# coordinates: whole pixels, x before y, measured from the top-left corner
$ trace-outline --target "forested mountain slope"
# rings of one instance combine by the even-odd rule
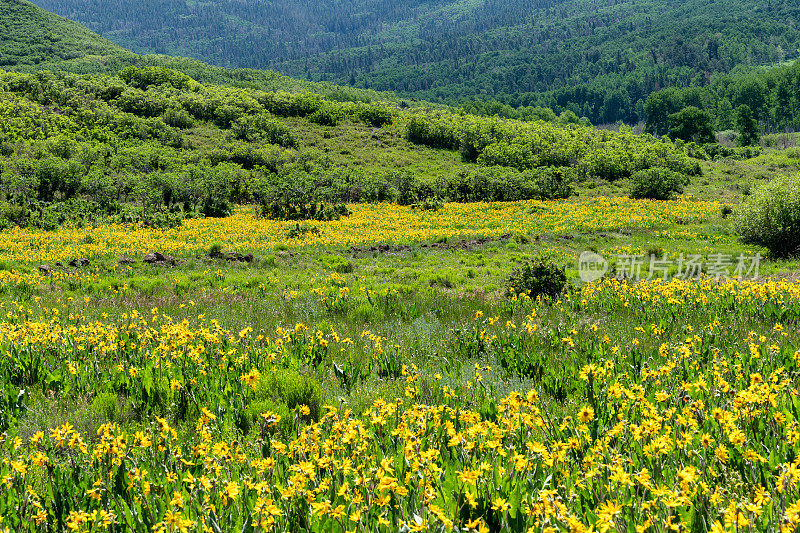
[[[644,103],[649,93],[667,86],[706,85],[714,74],[728,72],[736,67],[770,64],[796,58],[800,37],[800,6],[787,0],[683,0],[520,0],[505,3],[498,0],[322,1],[309,10],[306,2],[233,1],[189,2],[182,0],[89,0],[37,0],[38,5],[86,24],[92,29],[136,51],[192,56],[219,65],[276,69],[290,75],[396,92],[430,100],[461,102],[475,98],[493,98],[514,105],[542,105],[560,112],[566,108],[597,123],[644,120]]]

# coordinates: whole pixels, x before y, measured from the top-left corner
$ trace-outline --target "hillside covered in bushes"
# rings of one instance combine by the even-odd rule
[[[114,75],[84,75],[48,72],[0,74],[0,194],[3,224],[53,227],[66,221],[92,221],[104,217],[153,225],[174,225],[186,217],[228,215],[235,203],[258,203],[264,216],[311,218],[342,216],[341,203],[390,201],[434,208],[442,201],[476,201],[565,198],[571,195],[575,183],[591,178],[613,181],[656,166],[688,176],[700,174],[699,147],[621,131],[616,133],[562,120],[527,122],[462,115],[447,109],[415,108],[354,93],[347,99],[307,92],[270,91],[201,84],[182,72],[159,67],[127,67]]]
[[[0,4],[0,68],[20,65],[41,67],[60,63],[66,67],[77,60],[81,61],[91,56],[97,64],[116,58],[132,57],[134,54],[90,31],[80,24],[40,9],[25,0],[3,0]]]

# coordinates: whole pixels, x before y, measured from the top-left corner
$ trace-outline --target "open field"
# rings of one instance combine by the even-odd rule
[[[762,260],[758,280],[663,280],[631,284],[613,279],[622,255],[722,254],[751,260],[764,250],[740,244],[718,202],[685,199],[663,202],[598,197],[549,202],[447,204],[436,212],[389,204],[350,206],[354,214],[339,221],[295,223],[257,219],[247,206],[225,219],[193,219],[167,230],[99,223],[95,226],[5,230],[0,248],[0,349],[2,450],[0,511],[9,530],[414,531],[633,530],[665,531],[672,527],[737,531],[794,528],[800,521],[796,455],[800,434],[797,389],[800,287],[797,262]],[[556,300],[506,296],[507,276],[518,262],[544,254],[568,268],[571,288]],[[611,260],[611,274],[589,285],[578,280],[577,255],[589,249]],[[164,261],[141,262],[150,251],[164,254]]]

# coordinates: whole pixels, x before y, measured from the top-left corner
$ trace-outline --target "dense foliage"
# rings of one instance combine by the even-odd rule
[[[583,126],[536,122],[525,122],[442,113],[431,115],[415,115],[410,119],[407,130],[407,138],[412,142],[439,148],[458,149],[465,160],[477,162],[484,165],[512,167],[523,171],[544,167],[561,167],[563,174],[573,175],[578,178],[597,177],[611,181],[625,178],[637,171],[661,166],[688,175],[701,174],[700,164],[670,142],[649,136],[633,135],[629,129],[617,133]]]
[[[738,75],[716,77],[709,86],[682,88],[670,87],[651,94],[645,102],[646,130],[658,135],[671,134],[671,122],[676,114],[696,107],[704,115],[709,115],[711,126],[717,131],[736,130],[745,137],[744,145],[757,144],[759,133],[767,132],[797,131],[800,127],[800,61],[789,64]]]
[[[392,112],[376,104],[328,101],[315,94],[272,93],[202,86],[181,72],[157,67],[127,67],[117,77],[101,76],[88,77],[42,71],[32,75],[3,73],[0,79],[0,115],[4,119],[0,127],[0,198],[4,224],[31,224],[52,228],[65,221],[80,222],[106,215],[153,224],[172,224],[187,216],[224,216],[230,213],[232,202],[255,201],[265,185],[295,171],[311,168],[296,153],[297,141],[291,129],[274,117],[315,115],[323,108],[339,117],[369,124],[391,124]],[[196,126],[211,130],[219,143],[199,150],[187,139],[187,129]]]
[[[540,258],[535,261],[526,261],[514,269],[510,275],[507,284],[507,294],[512,297],[520,295],[528,296],[532,299],[555,298],[565,290],[568,282],[564,268],[546,259]]]
[[[328,1],[315,4],[313,10],[298,0],[286,2],[187,2],[175,0],[133,1],[38,0],[39,6],[76,20],[135,51],[195,57],[219,65],[276,69],[291,75],[413,95],[428,100],[459,102],[486,96],[512,106],[545,106],[560,112],[567,109],[596,123],[644,120],[644,103],[649,93],[668,86],[705,85],[713,74],[728,72],[739,65],[748,67],[794,59],[800,42],[800,9],[795,3],[783,0],[709,2],[705,0],[674,2],[663,0],[594,2],[586,0],[520,0],[513,2],[452,0],[387,2],[371,0],[352,2]]]
[[[747,202],[741,206],[737,216],[736,227],[745,242],[766,247],[776,257],[800,256],[800,183],[797,176],[787,176],[770,181],[758,188]]]
[[[689,184],[689,177],[683,174],[662,168],[654,168],[638,171],[631,176],[632,184],[629,197],[637,199],[669,200],[673,199],[684,191],[685,186]]]
[[[664,140],[624,132],[616,133],[564,122],[525,122],[401,108],[390,102],[341,100],[309,92],[295,93],[203,85],[182,72],[155,66],[141,68],[128,66],[116,76],[39,72],[31,74],[0,73],[0,224],[53,228],[64,222],[85,223],[105,216],[157,226],[172,225],[187,217],[228,215],[234,203],[258,203],[265,215],[288,219],[337,217],[348,212],[338,204],[363,201],[414,204],[431,200],[480,201],[569,198],[575,181],[590,178],[617,180],[645,168],[664,167],[686,174],[698,174],[699,163],[688,156],[691,151]],[[439,177],[409,170],[383,156],[385,130],[391,130],[406,153],[413,147],[401,138],[438,149],[459,150],[464,162]],[[379,148],[359,159],[351,155],[356,140],[336,145],[337,153],[315,147],[323,139],[356,134],[379,140]]]

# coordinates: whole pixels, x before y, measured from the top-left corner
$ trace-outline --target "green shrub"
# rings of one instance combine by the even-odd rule
[[[744,242],[766,247],[772,256],[781,258],[800,255],[800,181],[797,176],[783,176],[766,183],[754,190],[746,203],[741,205],[735,216],[734,226]]]
[[[568,198],[574,193],[572,170],[564,167],[544,167],[532,169],[521,172],[515,169],[493,166],[495,167],[484,167],[460,172],[447,185],[446,195],[451,201],[458,202],[493,201],[514,201],[527,199],[548,200]]]
[[[567,285],[567,280],[565,269],[548,260],[541,258],[533,261],[526,261],[513,270],[508,279],[507,286],[507,294],[511,296],[518,294],[526,294],[535,299],[540,296],[554,298],[563,292]]]
[[[122,111],[133,114],[140,117],[155,117],[163,114],[167,108],[169,103],[163,95],[140,90],[141,89],[127,88],[113,101],[113,105]]]
[[[531,170],[523,174],[527,186],[523,189],[524,193],[520,199],[528,199],[547,200],[564,199],[568,198],[574,194],[574,189],[572,175],[569,168],[557,167],[545,167]]]
[[[177,96],[178,101],[182,107],[195,118],[199,120],[213,120],[216,109],[220,104],[220,100],[203,93],[183,92]]]
[[[320,108],[309,116],[308,120],[314,123],[325,126],[336,126],[339,122],[339,114],[336,110],[329,106],[325,106]]]
[[[684,147],[685,152],[689,157],[697,160],[708,161],[710,158],[709,154],[699,145],[694,142],[688,142]]]
[[[426,198],[428,194],[420,180],[412,173],[403,169],[392,176],[395,182],[394,185],[397,192],[396,202],[401,205],[412,205]]]
[[[427,145],[434,148],[449,149],[458,149],[460,145],[459,133],[449,126],[450,124],[434,119],[414,115],[410,120],[406,132],[406,137],[411,143]]]
[[[277,116],[286,117],[294,117],[292,116],[304,117],[310,115],[318,110],[324,105],[320,95],[308,93],[297,94],[293,94],[285,92],[275,92],[273,93],[262,93],[258,99],[259,103],[271,113]]]
[[[432,287],[452,288],[456,286],[458,281],[456,273],[449,269],[447,270],[441,270],[431,274],[428,278],[428,284]]]
[[[287,435],[294,429],[294,419],[293,410],[302,405],[308,407],[309,411],[308,417],[315,421],[319,420],[322,407],[322,397],[320,383],[313,378],[304,375],[293,369],[281,369],[261,376],[255,387],[253,400],[247,408],[243,431],[247,430],[266,411],[272,412],[282,417],[277,427],[282,434]]]
[[[0,231],[15,226],[23,227],[27,225],[28,219],[28,209],[20,205],[4,203],[0,203]]]
[[[227,198],[212,195],[208,195],[203,200],[200,206],[200,211],[205,217],[214,218],[223,218],[229,216],[233,208]]]
[[[154,189],[162,189],[163,204],[168,207],[174,204],[182,204],[183,212],[198,212],[207,217],[219,218],[227,216],[232,212],[231,200],[235,197],[242,197],[242,182],[245,178],[241,167],[226,162],[213,167],[204,164],[187,166],[186,174],[168,173],[154,173],[153,177],[164,176],[157,184],[150,185]]]
[[[139,68],[130,65],[118,73],[118,76],[129,85],[141,89],[145,89],[152,85],[170,85],[177,89],[184,89],[189,87],[193,81],[191,78],[182,72],[166,68],[153,66],[149,67]]]
[[[724,145],[716,143],[709,143],[702,146],[703,151],[713,160],[723,159],[740,160],[746,160],[760,155],[763,151],[760,146],[728,147]]]
[[[689,184],[689,180],[688,176],[662,168],[652,168],[634,173],[631,177],[632,186],[630,192],[630,197],[636,199],[672,200],[679,194],[683,193],[685,186]]]
[[[314,378],[301,374],[294,369],[280,370],[261,378],[259,385],[261,392],[258,387],[256,392],[260,394],[267,390],[291,409],[304,405],[309,408],[311,418],[316,421],[320,417],[322,406],[322,400],[320,384]]]
[[[93,414],[102,420],[110,422],[114,422],[118,419],[119,409],[118,399],[115,394],[108,392],[101,392],[92,399],[91,410]]]
[[[99,91],[98,95],[103,101],[108,102],[112,101],[125,91],[125,86],[120,84],[113,84],[103,88]]]
[[[298,238],[303,237],[308,234],[319,235],[320,231],[318,227],[313,225],[303,224],[298,223],[288,231],[286,235],[287,239]]]
[[[441,198],[435,196],[433,197],[428,197],[416,204],[412,204],[412,209],[419,209],[423,211],[438,211],[445,206],[445,201]]]
[[[78,227],[97,220],[108,211],[100,205],[90,200],[85,200],[81,198],[72,198],[67,200],[48,203],[44,202],[30,203],[28,225],[47,230],[53,230],[67,222]]]
[[[599,148],[586,154],[580,164],[583,174],[588,177],[604,179],[612,182],[621,179],[628,177],[632,174],[635,169],[634,162],[625,152],[612,148]]]
[[[388,124],[392,124],[393,118],[391,112],[382,107],[374,105],[365,105],[360,107],[357,112],[357,115],[360,120],[369,125],[375,127],[381,127]]]
[[[273,119],[266,113],[238,118],[231,126],[231,133],[237,139],[252,142],[264,142],[279,145],[288,148],[293,148],[297,146],[297,142],[291,130],[283,124]]]
[[[324,204],[317,198],[313,179],[306,172],[294,172],[283,176],[274,176],[269,180],[258,183],[254,192],[260,216],[278,220],[313,220],[324,221],[335,220],[351,215],[349,210],[344,204]]]
[[[280,417],[280,419],[276,425],[278,432],[284,436],[289,436],[294,428],[294,423],[292,413],[288,406],[283,403],[277,402],[269,399],[256,400],[249,404],[245,410],[245,416],[240,422],[239,426],[244,434],[248,434],[253,425],[257,425],[262,416],[268,413],[271,413]]]
[[[194,126],[194,119],[189,113],[189,112],[182,108],[169,108],[164,112],[163,120],[168,126],[176,128],[185,129],[190,128]]]
[[[343,257],[339,256],[321,256],[320,261],[326,268],[342,274],[352,273],[354,269],[354,265],[352,261],[350,261]]]
[[[351,214],[350,210],[343,204],[334,204],[326,205],[312,200],[304,203],[288,203],[275,202],[259,205],[259,212],[262,217],[278,220],[310,220],[325,221],[338,220]]]
[[[232,142],[224,145],[213,150],[208,154],[209,160],[213,165],[223,162],[229,162],[234,163],[248,170],[258,167],[264,167],[273,172],[277,172],[290,158],[284,155],[278,147],[270,146],[257,146],[242,142]]]
[[[21,158],[15,161],[16,172],[5,174],[3,179],[24,201],[39,200],[45,202],[51,202],[58,199],[67,199],[73,197],[79,192],[84,170],[78,161],[74,160],[66,161],[58,156],[51,156],[40,159]]]
[[[244,111],[239,107],[229,104],[225,104],[218,107],[215,112],[214,121],[217,126],[224,129],[228,129],[238,119],[244,115]]]
[[[123,204],[118,214],[113,217],[113,220],[118,223],[122,223],[133,224],[140,223],[147,227],[164,229],[177,227],[182,224],[184,217],[184,213],[170,211],[164,208],[152,208],[127,204]]]

